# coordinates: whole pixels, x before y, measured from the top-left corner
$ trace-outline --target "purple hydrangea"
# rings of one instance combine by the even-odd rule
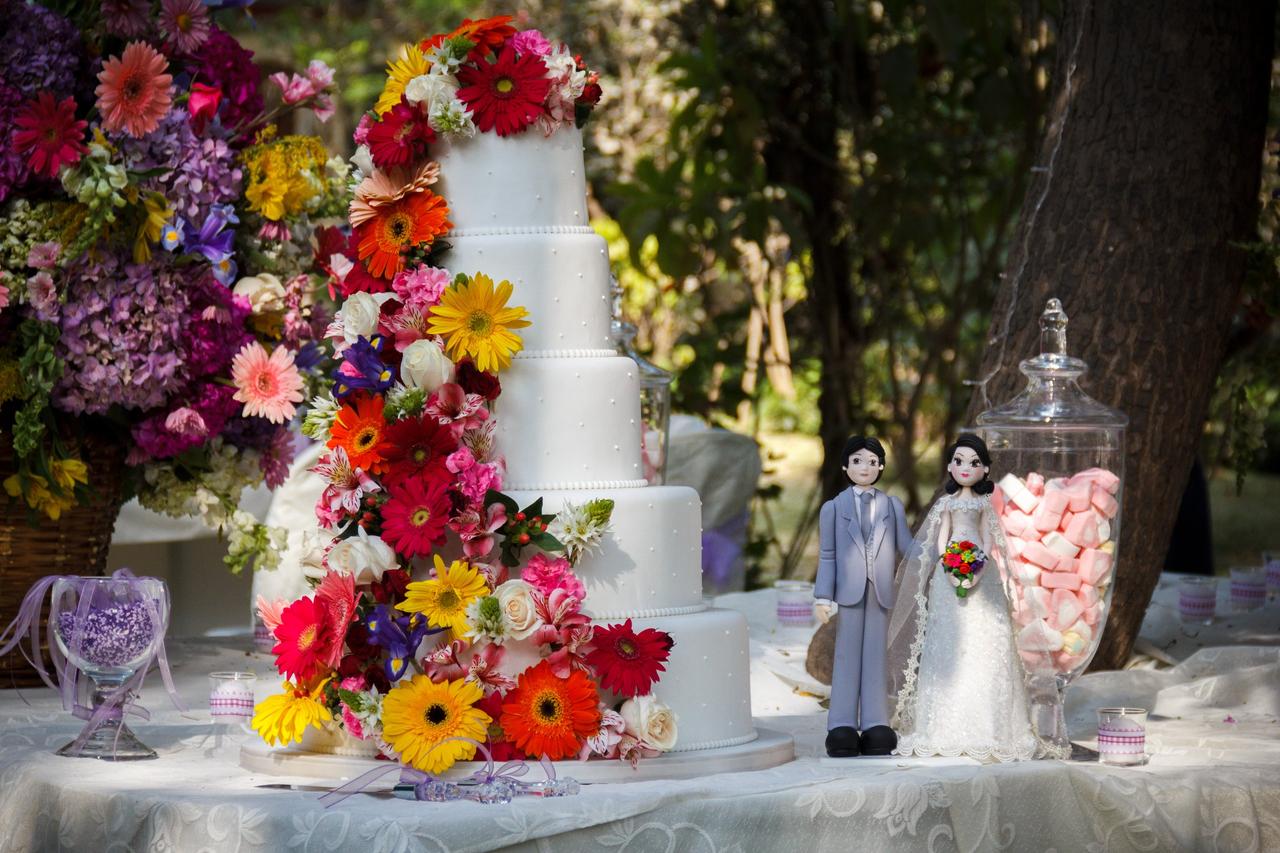
[[[14,0],[0,0],[0,19],[5,25],[5,36],[0,41],[0,81],[16,88],[27,98],[34,97],[41,89],[49,89],[60,97],[68,95],[86,95],[81,89],[88,75],[88,62],[78,28],[69,20],[41,6]]]
[[[112,141],[119,147],[126,167],[137,172],[163,168],[164,173],[147,179],[141,186],[162,193],[173,207],[175,216],[184,218],[198,227],[207,217],[213,205],[231,203],[240,196],[243,175],[235,153],[228,145],[223,131],[215,125],[210,125],[202,138],[192,131],[189,114],[184,109],[172,109],[161,121],[156,130],[139,139],[123,134],[112,134]]]
[[[214,24],[207,40],[194,57],[193,70],[195,81],[220,86],[224,98],[219,110],[224,125],[232,128],[255,119],[263,111],[263,100],[259,90],[261,71],[252,60],[253,52],[242,47],[235,39]]]
[[[281,428],[262,417],[247,417],[239,416],[231,419],[227,424],[222,434],[226,442],[244,450],[255,450],[261,453],[268,453],[275,439],[275,432]]]
[[[18,153],[10,142],[11,134],[16,127],[14,121],[24,101],[20,91],[0,81],[0,202],[4,201],[13,189],[25,183],[30,174],[27,157]]]
[[[153,459],[166,459],[203,444],[220,434],[230,419],[238,414],[242,404],[234,399],[235,388],[210,382],[198,384],[186,399],[176,398],[172,406],[150,416],[133,427],[132,434],[139,447]],[[173,432],[166,423],[172,411],[181,406],[188,407],[200,416],[205,428],[204,434]]]
[[[143,410],[161,407],[185,382],[183,367],[183,331],[189,308],[184,274],[158,264],[138,265],[113,252],[102,252],[96,260],[86,255],[67,272],[68,289],[60,323],[61,335],[56,352],[65,364],[63,376],[55,390],[55,405],[70,413],[104,413],[114,405]]]

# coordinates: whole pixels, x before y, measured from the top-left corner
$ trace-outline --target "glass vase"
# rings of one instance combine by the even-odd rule
[[[1044,757],[1067,758],[1073,753],[1062,710],[1065,688],[1085,670],[1097,650],[1111,600],[1122,521],[1125,415],[1090,398],[1078,386],[1087,364],[1067,354],[1067,317],[1058,299],[1050,299],[1041,317],[1041,353],[1019,364],[1028,385],[1010,401],[980,414],[976,423],[990,451],[997,488],[992,498],[1008,543],[1009,563],[1004,579],[1017,638],[1016,645],[1025,669],[1033,723],[1043,746]]]

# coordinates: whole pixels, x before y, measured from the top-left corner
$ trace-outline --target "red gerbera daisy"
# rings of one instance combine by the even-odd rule
[[[546,66],[541,58],[530,53],[519,57],[511,47],[505,47],[497,55],[493,63],[482,61],[475,65],[463,65],[456,74],[462,86],[456,96],[472,110],[476,126],[483,131],[495,129],[500,137],[521,132],[545,112],[543,105],[551,85]]]
[[[674,644],[672,637],[664,632],[649,628],[636,633],[629,618],[622,624],[595,628],[593,639],[594,649],[586,657],[587,663],[598,677],[603,687],[628,698],[648,694],[664,668],[662,663],[666,661]]]
[[[87,150],[83,140],[87,122],[75,119],[75,100],[70,96],[59,102],[50,91],[42,90],[35,101],[29,102],[14,119],[15,130],[12,142],[19,154],[29,154],[29,165],[38,174],[49,178],[56,177],[62,165],[74,165]]]
[[[332,630],[332,621],[326,605],[310,597],[302,597],[282,610],[280,622],[274,632],[278,642],[271,651],[276,655],[278,671],[296,681],[310,679],[321,667],[334,657],[335,645],[340,649],[344,635]]]
[[[583,742],[598,733],[601,719],[596,685],[580,670],[572,670],[566,679],[557,677],[546,660],[520,674],[517,687],[506,695],[499,724],[509,740],[528,756],[546,756],[553,761],[577,756]]]
[[[428,145],[435,141],[436,136],[426,119],[415,109],[402,99],[401,103],[382,115],[381,119],[372,125],[368,134],[368,144],[374,164],[383,171],[389,171],[392,167],[407,165],[426,154]]]
[[[383,454],[389,466],[386,479],[389,484],[397,485],[407,479],[425,477],[431,480],[433,473],[452,480],[452,475],[445,467],[446,457],[458,448],[457,438],[452,430],[439,424],[435,418],[422,415],[401,420],[388,428],[385,435],[386,447]]]
[[[389,489],[389,498],[382,508],[383,525],[382,536],[400,554],[408,558],[430,554],[432,547],[443,543],[445,528],[451,508],[448,492],[448,481],[443,479],[409,479]]]

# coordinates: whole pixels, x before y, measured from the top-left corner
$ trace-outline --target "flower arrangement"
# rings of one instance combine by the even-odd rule
[[[986,563],[987,555],[973,542],[964,540],[951,542],[941,557],[943,567],[959,598],[967,597],[969,590],[978,582],[978,576]]]
[[[324,118],[332,112],[333,71],[314,61],[303,75],[272,75],[280,105],[265,111],[262,74],[249,52],[213,21],[214,9],[199,0],[162,0],[158,3],[104,2],[69,19],[37,4],[0,0],[0,13],[9,29],[0,56],[0,440],[13,448],[18,468],[2,481],[10,501],[29,510],[33,521],[58,518],[96,489],[82,436],[106,436],[126,454],[126,490],[152,509],[175,515],[194,514],[231,537],[228,565],[238,571],[255,558],[270,567],[283,532],[268,530],[235,508],[246,485],[282,483],[295,449],[289,422],[325,367],[321,342],[330,317],[314,294],[328,270],[311,249],[315,221],[342,213],[348,194],[349,169],[314,137],[277,137],[272,121],[287,110],[305,108]]]
[[[311,402],[302,430],[327,449],[313,470],[326,480],[315,509],[325,534],[308,557],[315,592],[291,603],[258,600],[259,616],[272,632],[284,691],[259,704],[253,726],[271,744],[297,743],[309,727],[331,726],[426,774],[439,774],[484,746],[496,760],[599,757],[634,762],[675,746],[676,717],[653,693],[675,641],[666,632],[622,624],[597,624],[584,610],[588,589],[575,569],[609,534],[614,502],[601,498],[547,513],[540,498],[523,507],[502,491],[506,465],[497,447],[494,403],[530,320],[508,281],[494,281],[481,272],[453,273],[439,264],[449,213],[447,201],[431,191],[441,170],[430,154],[439,137],[476,126],[511,134],[537,120],[566,121],[592,79],[568,53],[532,30],[517,34],[506,17],[474,22],[405,50],[393,64],[386,91],[356,131],[355,192],[349,207],[350,235],[334,230],[319,235],[320,253],[344,301],[325,332],[334,352],[333,384]],[[512,84],[486,83],[513,102],[496,106],[464,89],[502,73]],[[563,70],[558,113],[548,109],[554,80]]]
[[[597,75],[563,43],[549,40],[536,29],[517,31],[508,15],[473,21],[468,19],[451,32],[432,35],[415,44],[405,44],[388,66],[388,78],[374,109],[363,118],[356,133],[357,163],[365,174],[401,167],[418,157],[439,138],[463,138],[492,131],[503,137],[523,133],[535,124],[548,137],[564,124],[582,126],[602,95]]]

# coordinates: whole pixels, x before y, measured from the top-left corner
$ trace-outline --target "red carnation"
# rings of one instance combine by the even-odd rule
[[[629,618],[622,625],[596,626],[593,637],[593,650],[586,656],[587,663],[596,674],[602,687],[628,698],[648,694],[664,668],[661,664],[667,660],[674,641],[668,633],[649,628],[636,633]]]
[[[467,394],[477,394],[489,402],[495,399],[501,394],[501,383],[496,375],[481,371],[477,368],[472,360],[468,358],[460,362],[457,369],[456,381]]]
[[[513,135],[524,130],[546,111],[543,106],[551,85],[546,66],[541,58],[531,53],[520,56],[509,46],[501,49],[493,63],[482,61],[475,65],[465,65],[458,70],[457,76],[462,86],[456,96],[469,107],[473,114],[476,126],[483,131],[496,130],[499,136]]]

